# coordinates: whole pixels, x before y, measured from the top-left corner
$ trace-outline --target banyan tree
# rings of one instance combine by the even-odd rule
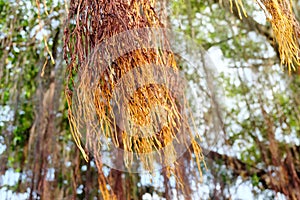
[[[182,195],[186,198],[192,198],[192,190],[190,185],[184,185],[189,173],[194,173],[197,181],[201,181],[202,169],[205,165],[203,151],[199,144],[201,137],[197,132],[185,93],[184,81],[180,75],[180,68],[181,58],[173,51],[167,28],[168,19],[164,11],[164,1],[146,0],[118,0],[114,1],[102,0],[98,1],[90,0],[71,0],[65,32],[65,43],[64,50],[67,63],[66,86],[65,91],[69,109],[69,120],[73,137],[85,160],[93,159],[97,165],[99,188],[104,199],[128,199],[135,198],[133,177],[138,176],[135,172],[148,172],[154,179],[154,171],[159,170],[163,177],[164,189],[164,195],[168,200],[171,195],[169,177],[175,177],[174,183],[177,193]],[[292,13],[290,3],[286,1],[279,2],[275,1],[262,1],[265,11],[269,14],[275,37],[277,41],[282,64],[287,65],[290,70],[295,69],[299,62],[299,46],[297,40],[299,26]],[[245,10],[241,1],[230,2],[231,10],[241,17],[246,17]],[[189,162],[194,162],[198,169],[185,169]],[[211,96],[214,107],[218,107],[213,94]],[[104,164],[111,167],[108,173],[104,169]],[[221,116],[217,113],[216,118],[221,121]],[[126,183],[126,192],[124,187]]]
[[[186,177],[186,171],[181,163],[187,160],[194,160],[199,171],[198,180],[201,180],[201,165],[204,166],[202,150],[198,142],[201,138],[190,125],[193,120],[189,113],[188,103],[184,93],[184,82],[179,75],[179,68],[175,54],[172,50],[163,21],[168,21],[156,12],[156,2],[144,0],[122,1],[94,1],[88,0],[78,1],[74,0],[70,2],[68,25],[65,31],[65,58],[67,62],[67,85],[65,91],[69,108],[69,119],[73,136],[85,159],[94,159],[98,170],[98,180],[101,193],[104,199],[131,199],[134,194],[126,195],[123,186],[123,181],[122,171],[133,172],[146,172],[153,174],[158,164],[164,179],[165,195],[168,199],[170,195],[168,178],[171,176],[175,177],[176,189],[183,194],[189,196],[191,192],[184,184]],[[112,167],[109,175],[105,175],[103,168],[104,163]],[[126,190],[130,190],[130,185],[126,185]]]

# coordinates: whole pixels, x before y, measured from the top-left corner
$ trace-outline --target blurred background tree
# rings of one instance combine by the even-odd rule
[[[164,15],[170,23],[169,27],[173,30],[183,32],[191,37],[210,54],[218,70],[220,84],[225,88],[225,95],[222,100],[224,126],[217,143],[212,146],[205,147],[206,138],[203,147],[208,149],[205,159],[208,169],[203,169],[203,184],[199,180],[199,175],[194,162],[185,162],[184,172],[185,177],[183,190],[174,186],[175,177],[167,178],[159,173],[152,179],[150,175],[142,175],[122,173],[123,199],[148,199],[151,194],[153,198],[180,199],[272,199],[276,197],[284,199],[300,199],[300,102],[298,96],[300,85],[299,68],[290,75],[280,69],[280,52],[271,27],[259,5],[251,1],[243,1],[248,16],[241,19],[234,5],[232,14],[229,1],[221,1],[175,0],[173,1],[159,1],[160,8],[165,6]],[[67,118],[67,105],[63,92],[66,66],[63,60],[63,32],[68,11],[68,3],[63,1],[8,1],[0,0],[0,103],[0,199],[102,199],[97,180],[97,170],[93,159],[86,163],[72,139]],[[299,1],[293,1],[295,15],[298,20],[300,10]],[[115,179],[107,166],[103,166],[106,177]],[[189,81],[198,84],[197,76],[190,76]]]

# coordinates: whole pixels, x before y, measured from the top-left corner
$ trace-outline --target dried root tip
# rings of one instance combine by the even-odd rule
[[[243,5],[242,0],[234,0],[235,5],[237,9],[238,13],[238,14],[241,20],[243,18],[242,16],[243,14],[246,18],[247,16],[246,11]],[[233,2],[232,2],[233,0],[230,0],[230,9],[233,14]]]
[[[272,16],[269,19],[270,23],[271,23],[274,34],[279,47],[279,51],[282,67],[283,65],[287,66],[289,73],[292,71],[296,71],[298,66],[299,69],[300,63],[299,54],[300,52],[298,40],[300,29],[299,24],[292,10],[292,6],[291,2],[287,0],[282,1],[274,0],[269,1],[262,1],[266,9],[265,13],[269,12],[268,13]]]

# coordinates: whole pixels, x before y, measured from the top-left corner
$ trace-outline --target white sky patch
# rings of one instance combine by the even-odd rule
[[[0,155],[4,152],[7,147],[5,144],[1,144],[0,142]]]
[[[13,119],[13,110],[7,105],[4,106],[0,105],[0,126],[4,126],[4,123],[7,122],[12,121]]]
[[[0,185],[4,185],[13,186],[16,184],[19,179],[20,175],[20,173],[16,172],[11,168],[7,169],[9,170],[6,170],[5,174],[1,175],[0,178],[0,183],[1,183]]]
[[[6,147],[6,145],[4,143],[4,137],[2,136],[0,136],[0,155],[5,151]]]
[[[49,181],[54,181],[55,179],[55,169],[53,168],[49,168],[48,170],[47,168],[46,180]]]
[[[145,193],[142,197],[143,200],[152,200],[152,197],[150,193]]]
[[[26,193],[17,193],[19,194],[14,193],[10,190],[6,190],[6,188],[4,187],[0,189],[0,195],[1,199],[6,200],[25,200],[29,199],[29,188]]]
[[[221,50],[218,46],[214,46],[209,49],[208,50],[207,52],[216,69],[217,69],[219,73],[224,72],[228,72],[228,73],[233,69],[228,68],[230,60],[224,58],[223,54]]]

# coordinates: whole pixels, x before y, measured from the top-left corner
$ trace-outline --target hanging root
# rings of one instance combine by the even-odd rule
[[[200,164],[203,160],[201,148],[195,144],[192,131],[188,124],[188,116],[183,111],[187,106],[187,102],[180,92],[180,82],[176,82],[170,73],[178,74],[178,70],[173,53],[168,44],[168,40],[159,41],[155,36],[147,33],[133,34],[129,30],[148,28],[163,28],[154,10],[155,1],[134,0],[130,1],[111,1],[71,0],[69,15],[69,25],[65,31],[65,58],[68,64],[66,93],[69,110],[69,119],[73,136],[77,145],[86,159],[88,159],[87,151],[95,157],[99,174],[100,189],[105,199],[115,198],[106,187],[107,181],[102,172],[101,154],[103,146],[113,147],[124,151],[123,158],[115,161],[116,166],[123,165],[129,169],[134,163],[133,155],[138,155],[141,164],[144,169],[150,171],[154,170],[154,163],[158,161],[169,169],[178,156],[173,142],[177,141],[187,149],[192,142],[199,170],[201,171]],[[166,170],[170,173],[175,173],[177,170]],[[127,33],[124,37],[120,39],[121,33]],[[140,48],[135,48],[135,44],[140,44]],[[177,88],[171,91],[170,88]]]
[[[278,44],[281,63],[281,66],[285,65],[288,69],[289,73],[291,73],[291,71],[295,71],[300,68],[300,62],[299,58],[300,52],[298,39],[300,35],[300,27],[298,22],[293,12],[292,5],[292,1],[286,0],[278,1],[280,0],[262,0],[257,2],[265,12],[267,18],[271,23],[275,38]],[[240,18],[242,18],[242,13],[247,16],[243,5],[242,0],[235,0],[234,2],[238,12]],[[231,12],[233,12],[233,0],[230,0],[230,4]],[[262,7],[261,3],[264,5]]]
[[[290,1],[284,0],[283,1],[273,0],[269,1],[265,0],[262,2],[268,12],[271,16],[271,18],[268,18],[272,25],[273,30],[277,43],[278,43],[281,62],[281,65],[286,65],[289,71],[296,70],[299,68],[299,55],[300,51],[299,46],[298,39],[300,31],[299,23],[298,23],[292,10],[292,5]]]

